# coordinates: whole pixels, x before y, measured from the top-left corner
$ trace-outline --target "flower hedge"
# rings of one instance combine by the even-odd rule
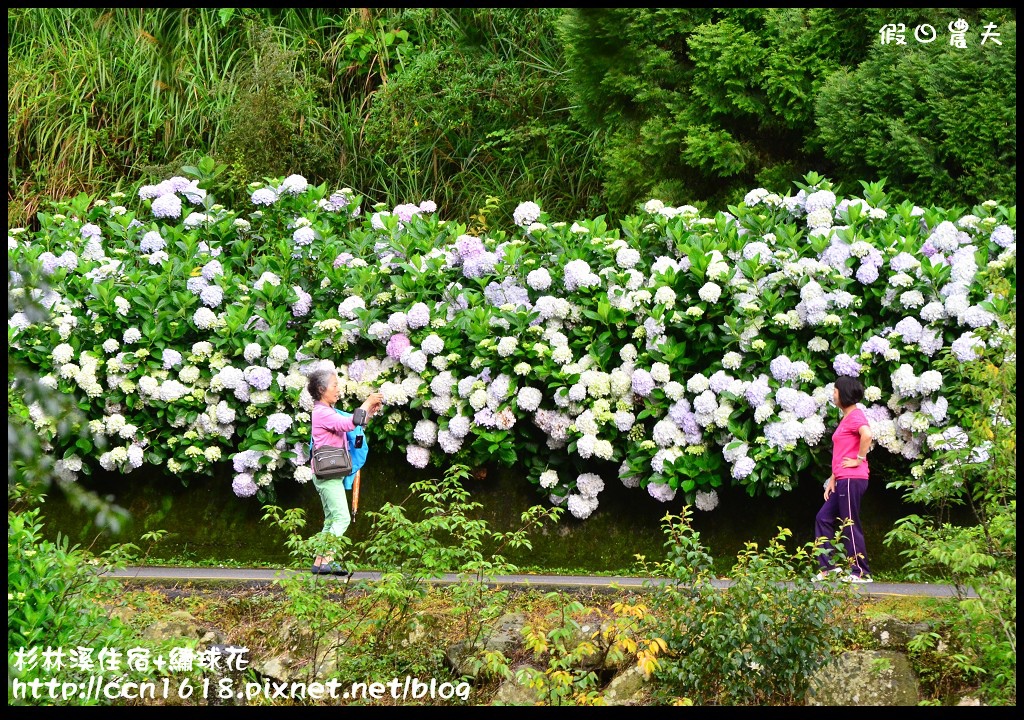
[[[9,231],[9,262],[41,272],[50,288],[45,294],[11,271],[8,292],[17,300],[30,291],[52,314],[42,323],[19,311],[9,319],[9,351],[37,370],[45,386],[78,396],[94,438],[56,449],[60,474],[70,481],[93,464],[127,473],[151,463],[184,480],[230,461],[236,495],[272,499],[275,482],[307,482],[311,400],[304,386],[311,369],[334,366],[340,375],[343,405],[354,406],[374,388],[384,393],[385,410],[367,428],[374,447],[402,452],[412,466],[517,462],[545,495],[583,519],[595,509],[606,482],[623,482],[666,502],[680,491],[701,510],[713,509],[722,482],[742,484],[750,494],[788,491],[815,453],[828,462],[832,381],[837,374],[860,376],[867,390],[864,402],[877,446],[925,464],[931,454],[962,441],[956,392],[932,363],[950,351],[960,361],[1000,351],[990,334],[1015,303],[1015,210],[987,201],[967,212],[889,203],[880,184],[865,184],[862,197],[837,197],[827,180],[812,173],[789,195],[753,189],[738,206],[711,215],[653,200],[613,229],[599,218],[555,223],[532,201],[518,205],[514,227],[477,232],[438,217],[432,201],[364,211],[357,193],[310,185],[299,175],[251,185],[251,204],[231,210],[218,204],[198,180],[178,177],[103,201],[82,196],[39,217],[39,231]],[[29,413],[39,432],[55,443],[54,421],[34,405]],[[1011,289],[999,297],[984,289],[999,279]]]

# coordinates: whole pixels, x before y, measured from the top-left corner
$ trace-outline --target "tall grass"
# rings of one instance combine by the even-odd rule
[[[502,198],[501,213],[509,215],[517,202],[534,198],[552,214],[570,215],[598,192],[594,136],[573,125],[560,85],[562,58],[552,28],[557,9],[319,9],[19,8],[8,12],[8,200],[10,224],[27,225],[43,200],[153,180],[207,153],[230,166],[231,193],[243,192],[242,179],[299,172],[313,181],[355,187],[373,202],[396,203],[431,198],[451,217],[474,212],[491,196]]]

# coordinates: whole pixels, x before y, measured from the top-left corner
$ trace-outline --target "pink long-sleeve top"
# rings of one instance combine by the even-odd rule
[[[869,479],[869,466],[867,460],[862,460],[858,466],[853,468],[842,467],[842,459],[847,458],[856,458],[860,452],[860,428],[869,424],[864,412],[858,407],[842,418],[833,435],[832,473],[836,478]]]
[[[347,432],[354,430],[356,426],[351,419],[338,414],[335,409],[325,403],[317,401],[314,406],[311,416],[312,428],[312,436],[315,448],[325,445],[348,447]]]

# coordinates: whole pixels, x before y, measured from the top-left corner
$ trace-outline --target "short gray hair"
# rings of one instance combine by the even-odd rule
[[[311,373],[308,378],[307,390],[314,401],[319,401],[323,396],[327,389],[331,376],[336,375],[332,370],[322,369],[318,369]]]

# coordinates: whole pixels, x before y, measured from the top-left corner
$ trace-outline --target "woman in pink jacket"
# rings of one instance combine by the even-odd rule
[[[315,403],[311,415],[313,447],[325,445],[341,446],[348,445],[347,433],[359,425],[364,425],[368,419],[378,412],[382,405],[382,395],[377,392],[371,393],[349,419],[335,412],[334,406],[340,397],[337,374],[333,370],[319,369],[309,375],[307,389]],[[325,517],[323,532],[341,537],[352,522],[344,485],[344,478],[322,479],[314,477],[313,481],[322,501]],[[351,573],[327,556],[317,556],[312,566],[312,573],[319,574],[347,575]]]

